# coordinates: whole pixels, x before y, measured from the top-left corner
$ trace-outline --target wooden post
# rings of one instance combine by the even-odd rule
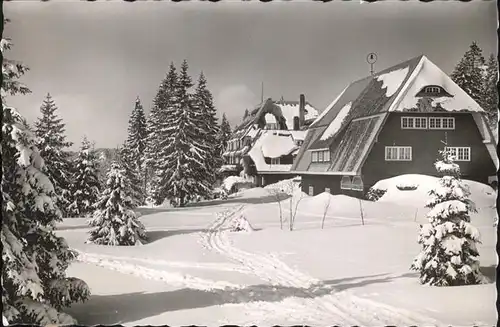
[[[362,223],[363,226],[364,224],[364,215],[362,205],[361,199],[359,199],[360,211]]]

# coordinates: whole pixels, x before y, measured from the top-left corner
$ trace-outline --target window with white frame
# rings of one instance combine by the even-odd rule
[[[425,90],[426,93],[438,93],[440,92],[440,88],[438,87],[426,87]]]
[[[326,187],[325,188],[325,192],[327,193],[331,193],[331,192],[330,188]]]
[[[363,191],[364,187],[363,186],[363,182],[361,176],[354,176],[352,179],[352,190],[359,191]]]
[[[343,176],[341,180],[341,186],[340,184],[341,189],[345,190],[349,190],[352,189],[352,185],[351,178],[350,176]]]
[[[308,192],[309,196],[314,196],[314,190],[313,186],[309,186],[308,188]]]
[[[311,157],[312,162],[330,162],[330,151],[328,150],[314,150],[316,151],[312,151],[312,159]]]
[[[388,161],[411,161],[412,159],[412,147],[406,146],[386,146],[385,149],[385,160]]]
[[[455,129],[455,118],[453,117],[429,117],[429,129],[442,129],[451,130]]]
[[[280,163],[280,159],[279,157],[277,158],[271,158],[271,165],[279,165]]]
[[[446,150],[451,154],[449,155],[453,156],[455,161],[470,161],[471,159],[471,148],[469,147],[446,147]]]
[[[401,117],[401,128],[404,129],[427,129],[427,118],[425,117]]]

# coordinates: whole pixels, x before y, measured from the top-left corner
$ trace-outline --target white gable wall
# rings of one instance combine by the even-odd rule
[[[452,98],[446,97],[437,98],[432,102],[437,105],[438,101],[444,109],[448,111],[455,111],[466,110],[474,112],[485,112],[476,101],[475,101],[463,90],[446,74],[437,66],[424,56],[421,60],[399,95],[389,109],[389,111],[401,111],[416,107],[419,98],[415,96],[424,87],[430,85],[437,85],[442,87],[450,94],[454,96]]]

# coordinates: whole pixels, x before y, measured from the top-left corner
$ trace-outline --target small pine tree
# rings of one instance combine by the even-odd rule
[[[65,125],[56,113],[57,108],[50,94],[47,95],[40,109],[42,115],[35,123],[35,134],[37,137],[37,145],[41,155],[46,163],[45,168],[45,172],[54,185],[55,192],[58,197],[58,206],[65,218],[68,213],[67,209],[71,202],[70,188],[72,171],[71,162],[69,158],[70,154],[67,148],[72,146],[72,142],[66,141],[65,130]]]
[[[117,164],[113,164],[108,174],[107,186],[100,196],[98,201],[95,205],[95,211],[92,219],[89,220],[89,224],[92,228],[89,233],[88,242],[103,245],[132,245],[143,244],[146,239],[146,234],[144,226],[139,220],[133,210],[133,202],[126,192],[130,189],[129,182],[125,176],[125,171]]]
[[[248,109],[245,109],[244,115],[243,116],[243,120],[244,120],[249,116],[249,112]]]
[[[17,80],[28,68],[22,64],[5,59],[2,63],[2,140],[1,144],[2,164],[2,227],[1,232],[2,254],[2,316],[11,324],[22,323],[42,325],[55,324],[76,324],[75,320],[62,310],[75,302],[84,301],[90,294],[88,287],[82,280],[67,277],[65,272],[70,262],[76,258],[76,253],[70,250],[65,240],[54,233],[55,223],[61,220],[60,211],[57,206],[53,184],[44,173],[44,162],[35,144],[35,138],[23,117],[13,108],[8,106],[5,101],[5,95],[12,95],[29,93],[29,89]],[[2,39],[0,45],[2,52],[10,48],[10,40]]]
[[[73,200],[68,209],[71,215],[75,217],[87,217],[91,215],[93,211],[92,205],[96,202],[99,194],[100,185],[98,177],[98,160],[93,146],[85,136],[84,138],[76,160],[75,171],[75,175],[73,179],[72,191],[73,195]]]
[[[493,132],[497,134],[498,122],[498,91],[497,87],[498,79],[498,63],[496,58],[491,54],[487,62],[487,67],[485,77],[484,85],[483,108],[486,112],[488,119],[489,124]]]
[[[128,134],[126,142],[126,146],[128,150],[130,158],[131,168],[135,170],[135,173],[139,179],[138,181],[142,188],[141,194],[146,194],[145,175],[145,156],[147,137],[147,131],[145,114],[139,97],[137,97],[134,108],[129,119]],[[140,205],[144,204],[144,197],[138,198]]]
[[[475,41],[473,42],[468,50],[464,55],[455,68],[451,75],[452,80],[460,87],[480,105],[484,106],[483,97],[483,89],[484,63],[485,61],[481,50]]]
[[[480,243],[480,233],[470,222],[469,213],[475,211],[474,203],[468,198],[470,194],[467,187],[461,182],[459,166],[453,162],[453,158],[446,149],[441,152],[442,159],[435,163],[436,169],[442,176],[439,182],[439,187],[430,191],[431,198],[426,206],[431,209],[427,215],[429,223],[421,226],[418,243],[422,245],[423,250],[413,261],[411,269],[420,272],[420,283],[437,286],[455,286],[482,283],[483,277],[479,270],[479,255],[476,244]]]

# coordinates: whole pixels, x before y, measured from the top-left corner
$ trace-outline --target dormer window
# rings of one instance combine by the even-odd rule
[[[440,93],[440,88],[438,87],[432,86],[428,86],[430,87],[426,87],[425,90],[426,93]]]
[[[427,85],[422,88],[416,95],[416,97],[452,97],[452,95],[447,92],[442,86],[436,85]]]

